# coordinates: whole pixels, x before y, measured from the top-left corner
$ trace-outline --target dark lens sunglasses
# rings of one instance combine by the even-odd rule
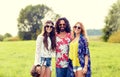
[[[53,26],[51,26],[47,25],[46,28],[53,28]]]
[[[80,29],[82,28],[78,26],[74,26],[74,28],[76,28]]]
[[[59,26],[63,26],[61,25],[65,26],[65,24],[59,24]]]

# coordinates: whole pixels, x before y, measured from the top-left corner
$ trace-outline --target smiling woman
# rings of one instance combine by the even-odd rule
[[[36,72],[41,76],[38,77],[46,77],[44,76],[49,77],[51,77],[52,72],[51,65],[51,61],[53,60],[51,60],[56,47],[56,41],[55,32],[54,23],[50,20],[46,21],[46,22],[44,26],[43,33],[39,35],[38,36],[36,42],[36,48],[35,57],[34,66],[40,65],[42,69],[41,70],[39,69],[35,71],[41,71],[40,74],[38,73],[40,72]]]

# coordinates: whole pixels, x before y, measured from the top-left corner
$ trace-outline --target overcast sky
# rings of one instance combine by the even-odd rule
[[[18,31],[17,26],[17,20],[19,13],[21,9],[26,7],[26,6],[31,4],[34,5],[40,4],[44,4],[51,8],[55,13],[59,14],[63,17],[66,17],[69,21],[71,26],[75,24],[78,21],[82,22],[84,25],[86,29],[102,29],[104,26],[104,21],[105,17],[108,13],[109,9],[110,9],[112,4],[116,2],[118,0],[3,0],[1,1],[0,2],[0,34],[10,33],[11,34],[15,36],[15,34],[16,36]]]

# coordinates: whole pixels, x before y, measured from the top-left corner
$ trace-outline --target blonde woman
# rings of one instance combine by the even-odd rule
[[[73,28],[74,32],[74,39],[71,41],[70,46],[69,57],[72,62],[73,70],[75,77],[91,77],[91,73],[90,60],[90,55],[87,41],[86,37],[87,39],[85,29],[82,23],[81,22],[77,22],[74,26]]]

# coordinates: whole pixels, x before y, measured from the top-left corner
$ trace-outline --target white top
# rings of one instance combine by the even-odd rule
[[[36,46],[35,59],[34,65],[40,64],[40,61],[41,57],[50,58],[55,54],[52,52],[55,52],[51,50],[51,44],[50,37],[48,37],[47,41],[48,39],[48,51],[44,45],[43,40],[44,37],[42,35],[38,35],[36,42]]]

